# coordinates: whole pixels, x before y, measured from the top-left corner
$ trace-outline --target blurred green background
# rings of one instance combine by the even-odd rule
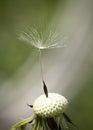
[[[67,110],[68,114],[79,128],[79,130],[85,130],[89,129],[92,130],[93,118],[92,120],[93,112],[93,105],[92,101],[93,97],[93,13],[92,15],[93,9],[93,0],[79,0],[78,1],[72,0],[27,0],[0,0],[0,130],[7,130],[16,122],[20,120],[18,119],[24,118],[29,116],[32,110],[29,109],[26,105],[27,102],[33,102],[36,97],[42,93],[41,81],[39,64],[38,55],[38,50],[26,43],[18,39],[18,32],[21,30],[25,30],[25,28],[36,27],[36,28],[41,27],[44,29],[50,24],[53,24],[54,27],[58,27],[59,31],[67,36],[67,41],[66,39],[67,46],[66,48],[43,50],[42,53],[42,57],[44,73],[46,82],[49,86],[49,90],[53,92],[58,92],[64,95],[68,98],[69,102],[69,106]],[[69,129],[77,129],[72,127]]]

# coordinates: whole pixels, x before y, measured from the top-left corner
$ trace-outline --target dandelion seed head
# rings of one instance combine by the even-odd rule
[[[67,99],[63,96],[55,93],[49,93],[48,96],[48,98],[44,95],[39,96],[35,101],[33,105],[33,109],[36,115],[40,116],[44,118],[49,117],[53,117],[58,116],[58,115],[63,113],[64,112],[66,108],[68,103]]]

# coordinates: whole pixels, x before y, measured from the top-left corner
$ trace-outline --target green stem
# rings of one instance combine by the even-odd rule
[[[19,122],[12,126],[13,127],[9,130],[16,130],[18,128],[22,128],[20,127],[24,126],[30,122],[32,122],[36,117],[35,113],[33,116],[32,114],[32,116],[22,120],[22,121]]]

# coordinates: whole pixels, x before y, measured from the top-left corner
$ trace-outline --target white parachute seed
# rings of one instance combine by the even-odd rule
[[[53,117],[57,116],[61,114],[65,111],[65,107],[66,108],[68,103],[67,99],[63,96],[59,94],[55,93],[48,93],[48,97],[47,98],[44,94],[38,97],[33,104],[33,109],[36,115],[40,116],[44,118],[49,117]]]

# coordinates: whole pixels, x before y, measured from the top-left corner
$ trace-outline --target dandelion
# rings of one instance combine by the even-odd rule
[[[26,125],[30,123],[32,124],[31,129],[32,130],[63,130],[68,129],[68,127],[64,121],[64,120],[72,124],[73,125],[74,125],[71,120],[66,114],[65,111],[67,107],[68,103],[67,99],[63,96],[59,94],[55,93],[48,93],[47,87],[44,81],[43,80],[43,84],[44,94],[40,96],[34,101],[33,105],[29,105],[29,104],[27,105],[34,109],[34,115],[19,122],[13,126],[10,130],[24,130],[26,129]]]
[[[20,39],[25,41],[29,43],[33,46],[39,49],[40,62],[40,66],[42,79],[44,94],[40,96],[34,101],[33,105],[27,105],[33,109],[34,113],[31,117],[25,119],[15,124],[10,130],[26,130],[26,126],[31,123],[31,130],[63,130],[68,129],[66,122],[68,122],[73,125],[74,125],[70,118],[69,118],[65,112],[66,109],[68,105],[68,100],[63,96],[59,94],[55,93],[48,93],[48,90],[44,80],[42,68],[41,55],[41,50],[44,49],[57,48],[65,46],[61,43],[62,44],[58,44],[59,40],[59,39],[58,35],[54,32],[54,33],[51,31],[47,31],[43,33],[39,32],[35,29],[30,29],[32,30],[28,30],[28,32],[22,32],[20,35]]]

